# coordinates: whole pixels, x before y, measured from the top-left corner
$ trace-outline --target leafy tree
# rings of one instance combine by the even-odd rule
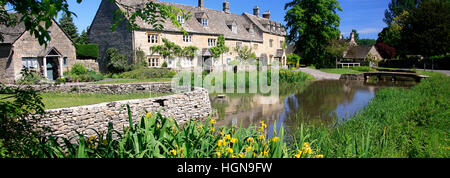
[[[195,57],[196,53],[199,49],[197,47],[193,46],[187,46],[183,48],[182,51],[182,56],[186,57],[193,58]]]
[[[349,45],[345,41],[333,39],[331,41],[330,39],[330,44],[325,48],[329,57],[332,59],[335,59],[335,62],[343,58],[344,51],[346,51],[347,50]]]
[[[89,42],[89,38],[87,32],[87,30],[88,32],[90,27],[87,27],[87,29],[82,31],[81,35],[75,40],[76,43],[83,44],[88,44]]]
[[[416,8],[422,0],[391,0],[390,4],[389,2],[388,8],[385,12],[385,18],[382,20],[389,26],[390,26],[396,17],[400,16],[404,11],[410,11]]]
[[[116,73],[120,73],[124,72],[129,71],[130,67],[127,60],[126,56],[119,53],[119,51],[115,48],[111,48],[106,51],[107,53],[107,58],[109,59],[108,70],[111,72]]]
[[[223,53],[229,52],[229,48],[225,45],[225,37],[222,35],[221,35],[218,37],[217,46],[210,48],[210,50],[214,58],[220,58],[218,57],[222,56],[222,64],[223,62]]]
[[[59,24],[64,32],[73,40],[76,40],[78,38],[79,34],[78,35],[78,30],[73,21],[73,19],[72,17],[65,14],[63,14],[61,19],[59,20]]]
[[[401,33],[401,42],[407,50],[409,54],[419,54],[427,57],[445,54],[450,52],[450,1],[446,0],[435,0],[431,1],[424,1],[419,4],[418,8],[411,12],[405,23]]]
[[[255,53],[253,52],[252,48],[251,48],[247,46],[241,46],[243,47],[238,46],[236,47],[235,47],[234,51],[237,52],[237,53],[239,57],[242,61],[248,61],[250,59],[256,59],[257,57]]]
[[[162,41],[163,41],[163,45],[161,45],[151,46],[150,49],[152,52],[152,54],[157,53],[163,57],[164,59],[178,57],[182,55],[182,47],[181,47],[173,42],[172,42],[167,39],[163,38]]]
[[[378,37],[377,42],[381,42],[385,43],[399,51],[401,53],[405,53],[402,49],[403,47],[401,42],[402,34],[402,30],[405,25],[405,22],[409,15],[409,11],[403,11],[400,15],[394,18],[390,26],[383,29],[381,33],[378,34]]]
[[[296,54],[292,53],[290,54],[288,54],[287,57],[287,63],[292,65],[293,63],[296,67],[300,67],[300,61],[301,57]]]
[[[384,59],[392,59],[396,57],[396,52],[395,48],[392,47],[385,43],[381,42],[377,42],[375,46],[375,47],[380,54]]]
[[[48,30],[52,24],[52,19],[56,18],[59,12],[69,17],[75,14],[69,10],[69,3],[65,0],[0,0],[0,23],[4,24],[8,27],[14,26],[21,22],[25,23],[25,30],[30,32],[31,35],[38,39],[39,43],[42,45],[47,45],[47,42],[51,40]],[[182,31],[185,31],[177,20],[177,16],[181,15],[187,20],[191,15],[184,12],[186,11],[167,5],[153,1],[147,1],[144,7],[138,9],[122,4],[120,0],[108,0],[111,2],[115,2],[124,5],[128,10],[123,10],[119,9],[114,12],[115,22],[110,29],[114,31],[119,23],[125,21],[130,30],[135,30],[141,28],[135,23],[137,18],[139,18],[150,24],[157,30],[162,30],[163,26],[160,22],[168,20]],[[7,3],[11,8],[9,11],[3,8]],[[7,13],[10,11],[14,11],[22,15],[20,18],[16,13]],[[3,41],[3,33],[0,33],[0,41]],[[76,0],[77,3],[82,3],[82,0]],[[128,21],[124,16],[128,16]]]
[[[293,0],[285,5],[285,10],[289,9],[286,14],[285,19],[289,31],[288,40],[296,45],[295,53],[302,53],[306,64],[315,64],[316,67],[323,67],[329,64],[329,59],[325,59],[327,51],[324,48],[329,45],[330,40],[337,39],[340,33],[338,29],[340,22],[340,18],[337,13],[338,10],[342,11],[337,0]]]
[[[377,40],[371,39],[359,39],[358,41],[357,39],[357,44],[360,45],[364,45],[371,46],[375,45]]]

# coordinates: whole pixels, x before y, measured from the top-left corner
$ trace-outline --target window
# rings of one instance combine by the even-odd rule
[[[276,27],[274,25],[272,30],[274,31],[272,32],[276,32]]]
[[[201,21],[203,26],[206,27],[208,26],[208,19],[202,19]]]
[[[37,58],[22,58],[22,67],[28,69],[37,69],[38,67],[38,62]]]
[[[192,35],[183,35],[183,42],[189,43],[192,42]]]
[[[157,34],[148,34],[148,43],[156,44],[159,43],[159,35]]]
[[[67,57],[64,57],[63,60],[63,64],[66,68],[68,65]]]
[[[242,47],[242,42],[236,42],[236,46],[238,47]]]
[[[210,46],[216,46],[216,39],[208,39],[208,46],[212,47]]]
[[[227,58],[226,62],[227,60],[227,64],[230,64],[231,60],[231,58]]]
[[[184,24],[184,20],[183,16],[177,16],[177,19],[180,24]]]
[[[273,47],[273,41],[275,40],[271,39],[269,43],[269,47],[273,48],[271,47]]]
[[[149,58],[149,66],[152,67],[159,67],[160,66],[159,63],[159,57],[153,57]]]
[[[252,28],[250,28],[249,31],[250,34],[253,35],[254,35],[254,29]]]
[[[281,40],[280,43],[280,48],[283,48],[284,41]]]
[[[233,33],[237,33],[237,25],[233,24],[231,29]]]

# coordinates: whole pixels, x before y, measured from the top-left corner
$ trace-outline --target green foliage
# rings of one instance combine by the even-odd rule
[[[224,53],[225,53],[229,52],[230,48],[225,45],[225,37],[222,35],[221,35],[218,37],[217,46],[210,48],[210,50],[214,58],[218,58]]]
[[[164,61],[162,65],[161,66],[161,67],[166,68],[168,67],[168,65],[166,61]]]
[[[88,71],[84,65],[80,63],[77,63],[73,65],[71,69],[71,73],[77,75],[82,75],[87,74]]]
[[[314,64],[315,66],[320,68],[329,65],[329,58],[325,58],[327,52],[323,46],[328,46],[331,39],[337,39],[340,33],[338,27],[340,23],[340,19],[336,11],[342,11],[337,0],[293,0],[286,4],[285,7],[287,13],[285,17],[286,25],[289,30],[288,41],[295,43],[296,48],[294,52],[298,54],[302,52],[303,56],[302,56],[306,64]]]
[[[294,67],[298,67],[296,68],[300,67],[300,61],[301,57],[293,53],[289,54],[287,56],[287,64],[290,65],[288,64],[292,65],[292,64],[296,66]]]
[[[97,44],[83,44],[77,43],[76,45],[75,43],[77,58],[80,59],[97,59],[98,57],[99,49]]]
[[[43,132],[44,131],[48,131],[48,128],[42,128],[38,131],[36,125],[40,119],[35,117],[29,117],[33,114],[43,114],[45,107],[39,94],[29,86],[23,88],[17,87],[7,87],[1,84],[0,89],[0,93],[6,93],[10,95],[4,97],[0,97],[0,138],[1,144],[0,153],[0,157],[14,157],[18,158],[27,157],[34,157],[35,151],[40,148],[40,143],[39,139]]]
[[[74,42],[80,44],[88,44],[89,42],[89,37],[87,33],[87,30],[88,32],[90,27],[87,27],[87,29],[82,31],[81,35],[77,38],[76,38]]]
[[[238,55],[240,60],[245,61],[247,61],[251,59],[257,59],[257,57],[255,53],[253,52],[252,48],[251,48],[247,46],[236,46],[234,50]]]
[[[135,53],[136,57],[136,62],[134,68],[135,69],[139,68],[148,67],[147,59],[146,56],[145,52],[141,50],[137,50]]]
[[[404,23],[405,23],[401,35],[402,44],[410,54],[418,54],[427,57],[449,53],[450,53],[450,1],[445,0],[422,1],[415,10],[411,11]]]
[[[377,41],[373,39],[360,39],[356,41],[358,45],[365,46],[371,46],[375,45]]]
[[[29,70],[24,68],[24,70],[23,68],[20,74],[23,76],[17,81],[17,84],[24,85],[32,85],[39,84],[43,79],[39,74],[34,71]]]
[[[352,29],[352,33],[353,32],[355,36],[354,37],[355,41],[358,41],[359,39],[359,34],[356,29]]]
[[[358,67],[353,67],[352,69],[357,71],[364,72],[369,72],[373,71],[373,69],[367,66],[360,66]]]
[[[163,41],[163,45],[161,45],[151,46],[150,49],[152,52],[152,54],[158,53],[160,55],[164,58],[166,59],[168,58],[172,58],[176,57],[181,56],[182,52],[182,47],[172,42],[167,39],[163,38],[162,41]]]
[[[183,48],[182,51],[182,56],[186,57],[193,58],[195,57],[196,53],[199,49],[197,47],[193,46],[187,46]]]
[[[128,62],[127,57],[124,55],[120,54],[118,50],[114,48],[110,48],[106,51],[107,55],[107,59],[109,59],[108,70],[111,72],[116,73],[120,73],[128,71],[132,68],[131,67]]]
[[[176,72],[165,68],[140,68],[142,69],[138,69],[131,71],[122,73],[118,76],[121,78],[132,79],[142,79],[161,78],[171,78],[176,75]]]
[[[64,13],[59,21],[59,24],[64,32],[73,40],[75,40],[79,37],[78,30],[73,21],[73,19],[72,17],[65,14]]]
[[[396,17],[401,16],[399,15],[405,11],[409,11],[413,10],[417,7],[420,2],[420,0],[391,0],[391,1],[388,6],[388,8],[385,12],[385,18],[382,20],[389,26],[390,26]]]

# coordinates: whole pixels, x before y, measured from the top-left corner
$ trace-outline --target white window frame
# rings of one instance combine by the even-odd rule
[[[203,18],[202,20],[201,18],[201,20],[203,27],[207,27],[208,25],[208,19]]]
[[[159,35],[157,34],[150,34],[152,33],[148,34],[148,43],[153,44],[159,44]]]
[[[183,35],[183,42],[188,43],[192,43],[192,35]]]
[[[160,67],[160,57],[149,57],[148,60],[149,67]]]
[[[208,46],[211,47],[217,46],[217,39],[211,38],[209,38],[208,41]]]
[[[22,68],[31,69],[38,69],[38,58],[32,57],[23,57],[22,60]]]
[[[177,16],[177,20],[180,24],[184,24],[185,22],[183,16],[179,16],[181,15]]]

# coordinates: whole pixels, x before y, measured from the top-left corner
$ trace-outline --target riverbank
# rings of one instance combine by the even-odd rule
[[[326,157],[331,158],[441,158],[448,158],[450,155],[448,136],[448,132],[450,125],[448,118],[450,114],[450,78],[443,75],[434,73],[430,74],[430,78],[424,80],[418,85],[410,89],[404,89],[396,88],[384,89],[378,92],[372,102],[361,112],[346,122],[333,128],[322,126],[316,126],[306,125],[306,132]],[[300,116],[295,119],[302,119]]]

